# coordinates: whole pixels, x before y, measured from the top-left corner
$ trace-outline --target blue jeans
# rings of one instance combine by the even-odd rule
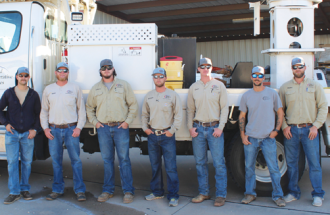
[[[167,183],[168,193],[167,197],[169,200],[173,198],[178,200],[179,196],[178,194],[179,188],[179,182],[176,163],[176,148],[175,133],[172,137],[168,137],[165,135],[156,136],[155,134],[150,134],[148,137],[148,149],[149,155],[152,171],[152,179],[150,185],[152,191],[155,196],[163,196],[164,194],[163,184],[162,169],[162,156],[164,157],[164,161],[167,178]]]
[[[283,193],[280,182],[281,180],[281,173],[280,175],[277,159],[277,149],[276,142],[275,138],[268,138],[270,137],[260,139],[249,137],[250,145],[244,145],[245,163],[245,170],[246,190],[245,195],[247,194],[251,195],[256,196],[256,179],[255,170],[256,160],[260,147],[263,154],[268,168],[271,176],[273,190],[272,193],[272,200],[276,200],[283,197]]]
[[[203,195],[208,195],[210,186],[209,187],[208,172],[208,167],[207,160],[208,162],[207,151],[209,146],[213,160],[213,164],[215,169],[216,189],[216,197],[226,198],[227,192],[227,172],[224,157],[224,139],[223,134],[217,138],[213,136],[214,128],[218,128],[219,124],[209,127],[204,127],[194,122],[193,127],[196,128],[196,132],[198,132],[198,136],[192,139],[193,151],[196,163],[197,174],[199,186],[199,193]]]
[[[79,137],[72,137],[73,131],[77,126],[70,126],[64,129],[58,128],[50,127],[52,135],[54,136],[54,140],[49,140],[49,151],[52,158],[53,171],[54,177],[54,181],[52,187],[52,191],[58,193],[64,193],[64,189],[63,170],[62,166],[63,156],[63,142],[64,142],[68,152],[71,162],[72,169],[73,173],[74,191],[76,194],[80,192],[85,192],[86,190],[85,183],[84,185],[82,174],[82,164],[81,160],[79,156],[80,154]]]
[[[289,193],[293,195],[295,198],[299,199],[301,194],[298,184],[299,170],[298,165],[300,150],[300,142],[307,158],[309,168],[309,175],[312,186],[314,190],[311,193],[313,197],[319,197],[323,198],[325,191],[322,190],[322,169],[320,164],[319,137],[319,133],[313,141],[308,138],[309,133],[309,129],[313,126],[309,126],[302,128],[297,128],[297,126],[291,126],[291,130],[292,138],[288,140],[289,139],[284,138],[285,152],[286,159],[287,161],[289,182],[288,187]]]
[[[10,194],[15,195],[19,195],[23,191],[30,191],[29,179],[31,171],[31,164],[33,159],[34,143],[34,139],[28,139],[29,131],[23,133],[19,133],[15,130],[11,131],[15,134],[12,134],[6,130],[5,137],[5,142],[7,158],[8,166],[8,175],[9,173],[8,187],[10,191]],[[21,159],[21,182],[19,182],[19,156]]]
[[[108,193],[113,194],[115,189],[115,172],[114,167],[115,151],[116,147],[117,154],[119,161],[119,167],[121,179],[122,188],[124,193],[130,193],[134,194],[133,179],[132,175],[131,164],[129,156],[129,129],[118,128],[119,124],[115,126],[102,125],[104,126],[97,129],[98,135],[99,144],[101,153],[104,163],[104,180],[103,191]]]

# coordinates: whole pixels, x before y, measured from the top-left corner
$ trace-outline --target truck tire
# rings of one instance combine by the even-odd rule
[[[244,193],[245,190],[245,164],[244,147],[241,138],[238,132],[231,141],[225,154],[228,173],[239,188],[241,188]],[[267,166],[261,151],[259,151],[256,164],[256,181],[257,179],[256,188],[257,196],[265,196],[269,197],[272,193],[272,187],[271,180]],[[288,181],[287,170],[286,162],[284,153],[283,136],[282,131],[276,138],[277,150],[278,156],[278,162],[281,175],[281,184],[284,194],[287,192]],[[305,155],[301,147],[299,158],[299,181],[304,173],[305,165]]]

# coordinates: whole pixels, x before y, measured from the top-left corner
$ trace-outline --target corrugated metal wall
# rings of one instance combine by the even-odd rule
[[[120,24],[129,23],[126,21],[121,19],[105,13],[97,10],[97,12],[96,12],[93,24]]]
[[[201,42],[197,43],[196,60],[200,59],[201,53],[205,57],[211,58],[214,66],[220,67],[224,67],[226,65],[231,65],[233,68],[237,62],[252,61],[254,65],[266,66],[270,64],[270,60],[269,55],[260,54],[262,50],[269,49],[270,45],[270,39],[251,39],[247,40],[224,41],[212,42]],[[316,35],[315,38],[315,48],[319,48],[319,44],[330,44],[330,35]]]

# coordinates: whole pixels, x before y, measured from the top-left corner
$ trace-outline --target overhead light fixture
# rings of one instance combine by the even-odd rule
[[[251,18],[247,18],[237,19],[232,19],[232,22],[235,23],[240,23],[253,22],[254,20],[254,19],[252,16]],[[260,17],[260,21],[263,21],[264,19],[264,17]]]

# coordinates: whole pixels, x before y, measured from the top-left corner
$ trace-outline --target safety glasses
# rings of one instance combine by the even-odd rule
[[[210,65],[204,66],[206,65],[204,65],[198,66],[202,69],[206,69],[204,68],[210,69],[212,67]]]
[[[63,73],[61,72],[67,73],[68,71],[68,69],[58,69],[57,72],[59,73]]]
[[[302,65],[298,66],[292,66],[293,71],[294,70],[298,69],[302,69],[306,66],[305,65]]]
[[[29,74],[25,74],[25,75],[20,74],[18,75],[20,78],[25,77],[25,78],[29,77]]]
[[[154,75],[153,77],[154,79],[158,79],[158,78],[162,79],[166,76],[162,75]]]
[[[110,70],[114,67],[112,66],[103,66],[102,65],[101,70],[104,71],[107,69],[108,70]]]
[[[256,75],[258,74],[252,74],[252,78],[257,78],[257,77],[261,79],[265,76],[262,74]]]

